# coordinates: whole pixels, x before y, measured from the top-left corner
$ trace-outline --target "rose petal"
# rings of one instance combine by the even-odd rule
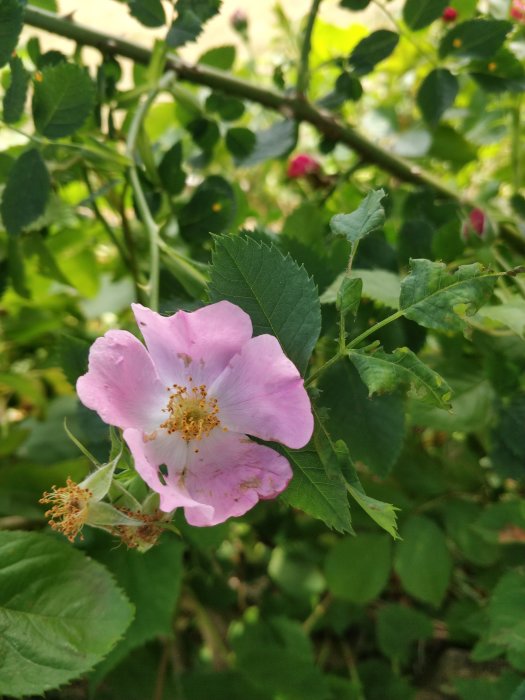
[[[261,499],[274,498],[285,489],[292,476],[290,465],[286,459],[270,448],[256,444],[243,435],[215,431],[206,439],[186,443],[177,436],[161,433],[156,439],[144,441],[143,435],[137,430],[125,430],[124,437],[134,457],[136,469],[149,486],[160,495],[160,508],[167,513],[177,507],[184,507],[187,521],[195,526],[210,526],[224,521],[231,517],[243,515]],[[162,464],[167,466],[167,475],[161,480],[158,469]]]
[[[235,432],[250,434],[265,440],[280,442],[294,449],[303,447],[309,440],[313,431],[313,419],[309,398],[297,368],[284,354],[276,338],[269,335],[262,335],[250,340],[231,361],[229,366],[211,387],[209,392],[218,398],[220,424]]]
[[[90,350],[88,372],[77,380],[77,392],[82,403],[89,408],[96,411],[104,422],[123,428],[138,428],[147,432],[162,423],[162,409],[166,403],[166,391],[157,374],[151,358],[142,343],[128,331],[110,331],[95,341]]]
[[[184,377],[191,373],[196,384],[204,383],[209,384],[221,373],[231,359],[252,336],[252,326],[250,318],[243,310],[227,301],[221,301],[189,313],[182,311],[168,317],[164,317],[138,304],[132,305],[137,322],[159,372],[167,384],[182,383]],[[191,367],[186,367],[191,360]]]
[[[229,518],[243,515],[260,500],[274,498],[285,489],[292,477],[292,471],[287,460],[274,450],[250,441],[246,436],[232,433],[215,432],[198,445],[199,453],[191,452],[185,482],[188,493],[194,500],[207,505],[198,507],[186,506],[185,513],[188,523],[195,526],[210,526],[223,522]],[[213,507],[213,513],[209,512],[209,506]]]

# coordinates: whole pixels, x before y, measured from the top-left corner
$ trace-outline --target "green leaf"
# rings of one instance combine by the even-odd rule
[[[443,408],[449,408],[452,390],[441,376],[426,365],[407,346],[395,350],[391,353],[386,353],[380,347],[369,352],[362,350],[352,350],[348,352],[348,356],[357,369],[361,378],[369,388],[369,395],[391,392],[406,386],[410,387],[412,396],[427,403]]]
[[[254,239],[229,236],[217,238],[212,260],[210,294],[212,301],[228,300],[238,305],[249,314],[253,322],[255,335],[269,333],[278,339],[285,353],[303,374],[320,332],[321,324],[320,304],[315,285],[304,268],[299,266],[290,256],[285,257],[276,247],[257,243]]]
[[[23,4],[18,0],[4,0],[0,5],[0,67],[4,66],[11,58],[13,52],[16,48],[23,24]]]
[[[227,71],[232,69],[236,58],[236,47],[233,45],[226,45],[210,49],[200,56],[198,63],[211,66],[222,70]]]
[[[61,63],[53,66],[48,66],[42,70],[40,81],[35,81],[32,105],[33,117],[37,131],[47,137],[53,139],[71,135],[82,126],[94,108],[95,102],[95,92],[94,85],[86,70],[75,64]]]
[[[401,541],[397,543],[394,566],[404,588],[408,593],[417,599],[437,607],[441,604],[449,585],[452,569],[452,559],[448,550],[444,533],[433,521],[425,517],[413,516],[404,525],[401,530]]]
[[[174,48],[179,47],[190,41],[195,40],[200,34],[204,24],[212,17],[219,12],[221,4],[221,0],[177,0],[175,7],[178,14],[170,29],[166,38],[167,44]]]
[[[294,475],[292,480],[281,496],[282,500],[291,506],[301,510],[315,518],[322,520],[327,526],[340,532],[352,533],[351,515],[346,486],[342,476],[334,474],[329,475],[315,450],[311,447],[298,451],[293,451],[281,446],[280,450],[289,461],[293,469]]]
[[[165,190],[171,195],[175,195],[181,192],[185,185],[186,179],[186,175],[182,167],[183,155],[182,143],[178,141],[165,153],[158,167],[158,173],[162,184]]]
[[[90,344],[84,339],[64,334],[58,338],[57,349],[60,360],[60,366],[70,384],[75,386],[78,378],[82,375],[87,372],[88,364],[88,359]]]
[[[512,330],[521,337],[525,339],[525,300],[517,295],[515,295],[499,305],[492,305],[484,306],[478,311],[478,315],[485,319],[492,321],[499,325],[503,325]]]
[[[126,630],[133,618],[133,608],[106,569],[66,543],[40,534],[0,531],[0,626],[3,632],[0,642],[1,667],[0,672],[0,693],[16,697],[43,693],[85,673],[106,655]]]
[[[355,244],[369,234],[383,226],[385,219],[385,211],[380,201],[386,196],[384,190],[380,189],[370,191],[358,208],[358,209],[350,214],[340,214],[333,216],[330,222],[330,227],[333,234],[344,236],[351,244]]]
[[[493,590],[486,612],[488,625],[482,640],[501,648],[502,651],[513,652],[520,654],[522,658],[525,653],[525,620],[522,613],[525,608],[525,573],[521,570],[513,570],[503,575]]]
[[[417,98],[417,103],[426,122],[431,126],[437,125],[445,111],[452,106],[456,98],[459,88],[458,80],[448,69],[434,69],[424,79],[418,91]]]
[[[50,195],[51,183],[45,163],[38,150],[33,148],[23,153],[18,159],[10,171],[3,194],[0,211],[5,228],[11,234],[17,234],[43,214]]]
[[[359,42],[350,55],[349,62],[354,68],[354,72],[358,76],[364,75],[372,71],[377,64],[389,57],[396,47],[399,41],[399,34],[388,30],[377,30]]]
[[[492,465],[499,475],[505,478],[521,479],[523,475],[523,467],[525,463],[525,432],[522,427],[525,423],[525,392],[515,394],[507,405],[500,406],[498,413],[496,426],[492,429],[492,447],[490,453],[490,457]]]
[[[405,316],[425,327],[447,331],[462,331],[468,324],[458,315],[457,310],[467,313],[473,313],[490,299],[497,278],[496,274],[487,271],[478,263],[460,266],[454,273],[449,273],[445,264],[422,259],[417,259],[410,262],[411,273],[401,282],[400,308]]]
[[[347,483],[347,487],[350,494],[359,504],[371,519],[372,519],[383,529],[390,534],[393,539],[398,539],[397,522],[397,515],[396,513],[399,509],[390,504],[373,498],[365,494],[361,489]]]
[[[448,0],[406,0],[403,10],[403,18],[406,24],[414,31],[421,29],[427,26],[437,19],[442,16],[443,10],[448,6]]]
[[[371,0],[340,0],[340,6],[346,9],[357,11],[364,9],[370,4]]]
[[[122,548],[109,548],[107,540],[103,540],[105,546],[95,553],[96,558],[111,571],[136,608],[136,615],[124,637],[95,670],[90,679],[92,686],[96,684],[133,649],[159,636],[171,634],[173,616],[180,594],[184,570],[182,558],[184,548],[181,541],[166,533],[155,547],[144,553]]]
[[[359,534],[359,537],[347,537],[338,541],[328,554],[325,564],[325,573],[329,590],[337,597],[353,603],[362,605],[368,603],[378,597],[387,584],[390,575],[391,567],[392,546],[390,538],[383,534]]]
[[[339,289],[337,294],[336,307],[340,312],[343,319],[349,314],[354,319],[358,310],[361,298],[363,285],[362,279],[354,277],[345,276]]]
[[[398,604],[387,604],[378,611],[376,626],[376,635],[378,647],[384,655],[403,664],[409,662],[411,649],[415,642],[433,637],[433,626],[430,618],[415,609]]]
[[[209,233],[220,233],[229,228],[235,218],[236,210],[236,201],[233,189],[229,182],[220,176],[212,175],[202,182],[197,188],[190,199],[182,208],[179,213],[179,225],[182,236],[188,240],[196,243],[205,241],[209,239]]]
[[[510,699],[511,700],[525,700],[525,681],[524,681],[520,683],[520,684],[515,690],[513,694]]]
[[[276,122],[268,129],[256,132],[256,141],[255,146],[249,156],[239,163],[244,167],[252,166],[267,160],[283,157],[289,153],[296,145],[298,134],[298,127],[297,122],[289,119]]]
[[[399,276],[392,272],[380,269],[371,270],[361,269],[353,269],[349,279],[358,278],[362,281],[362,296],[375,302],[381,306],[386,306],[396,311],[399,307],[399,299],[401,287]],[[344,279],[347,278],[347,273],[342,273],[325,291],[321,296],[321,303],[336,303],[339,292]]]
[[[25,105],[30,74],[25,69],[22,60],[15,56],[10,60],[11,78],[9,86],[6,91],[3,98],[3,118],[6,123],[10,124],[19,121],[22,117]]]
[[[225,139],[226,145],[231,154],[237,159],[241,161],[249,156],[255,148],[256,142],[256,135],[250,130],[244,127],[228,128]]]
[[[154,28],[162,26],[166,23],[166,16],[162,5],[161,0],[128,0],[130,14],[145,26],[147,27]]]
[[[243,114],[245,110],[245,106],[243,101],[232,97],[224,93],[215,91],[207,97],[205,104],[206,111],[218,113],[223,121],[234,121],[240,118]]]
[[[440,58],[451,54],[476,59],[489,59],[496,53],[503,43],[507,34],[511,31],[513,26],[510,21],[480,18],[465,21],[452,28],[442,39],[439,48]]]
[[[377,475],[384,476],[388,474],[397,460],[404,440],[404,411],[403,400],[400,394],[385,395],[369,398],[367,388],[349,359],[328,370],[321,378],[320,387],[323,392],[323,401],[330,410],[327,426],[333,438],[343,440],[347,443],[353,462],[362,462]]]

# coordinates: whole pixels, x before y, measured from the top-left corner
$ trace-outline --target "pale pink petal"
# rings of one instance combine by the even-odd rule
[[[292,471],[287,460],[274,450],[250,441],[246,436],[232,433],[215,432],[198,444],[199,453],[190,450],[188,467],[184,482],[188,493],[194,501],[204,504],[199,506],[185,506],[185,515],[189,524],[196,526],[211,526],[223,522],[229,518],[243,515],[260,500],[274,498],[285,489],[292,477]],[[208,509],[212,505],[212,512]]]
[[[123,432],[124,438],[130,449],[133,456],[136,470],[149,487],[160,495],[160,509],[165,512],[170,512],[178,507],[184,507],[193,506],[208,512],[210,518],[213,514],[213,508],[197,502],[188,494],[183,481],[183,477],[188,461],[188,443],[175,435],[169,435],[164,431],[159,430],[155,437],[151,436],[145,439],[144,433],[130,429]]]
[[[160,432],[155,439],[144,440],[143,434],[135,430],[125,430],[124,437],[133,455],[137,471],[148,485],[160,495],[160,509],[168,513],[177,507],[184,507],[187,521],[195,526],[208,526],[217,524],[229,518],[242,515],[252,508],[259,500],[273,498],[286,488],[292,476],[292,471],[287,460],[272,449],[252,442],[246,436],[217,430],[204,440],[186,443],[176,436]],[[163,464],[167,469],[167,475],[161,475],[159,469]]]
[[[276,338],[269,335],[260,335],[246,343],[239,354],[232,359],[228,367],[210,388],[210,393],[217,397],[219,406],[219,417],[223,426],[235,432],[250,434],[265,440],[280,442],[294,449],[303,447],[309,440],[313,431],[313,419],[310,402],[301,377],[296,367],[284,354]]]
[[[166,403],[166,390],[159,378],[148,352],[140,341],[127,331],[110,331],[95,341],[90,350],[88,372],[77,380],[77,392],[80,399],[85,406],[96,411],[104,422],[123,428],[137,428],[147,432],[162,423],[162,409]]]
[[[243,310],[227,301],[221,301],[189,313],[182,311],[168,317],[164,317],[138,304],[132,305],[137,322],[154,361],[166,384],[182,383],[181,373],[185,376],[192,374],[195,383],[209,383],[215,379],[227,365],[230,360],[252,336],[252,326],[250,318]]]

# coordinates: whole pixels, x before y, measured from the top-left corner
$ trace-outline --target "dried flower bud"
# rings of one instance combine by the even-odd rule
[[[442,14],[442,20],[445,22],[450,23],[455,21],[458,17],[458,11],[454,8],[450,6],[449,6],[444,9],[444,10]]]
[[[45,492],[39,502],[53,506],[45,512],[45,517],[49,518],[49,525],[55,530],[65,535],[69,541],[73,542],[78,534],[82,540],[81,531],[88,518],[89,504],[93,495],[91,491],[82,487],[68,478],[65,487],[52,486],[51,492]]]

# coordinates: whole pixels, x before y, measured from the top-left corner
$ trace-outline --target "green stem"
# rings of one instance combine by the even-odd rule
[[[521,95],[518,95],[515,99],[515,104],[512,111],[511,150],[511,156],[514,190],[518,194],[522,183],[521,169]]]
[[[356,347],[365,339],[383,327],[396,320],[404,315],[404,311],[400,310],[375,324],[371,327],[362,333],[358,336],[346,346],[346,350],[352,349]]]
[[[311,39],[316,18],[322,0],[313,0],[309,13],[305,29],[303,41],[301,49],[300,61],[298,69],[297,84],[297,95],[304,96],[307,92],[309,80],[309,57],[311,49]]]
[[[310,385],[323,373],[330,367],[336,363],[344,357],[344,353],[339,349],[335,355],[317,369],[313,371],[305,381],[304,383],[305,387]]]
[[[176,76],[172,71],[168,71],[162,78],[155,87],[151,89],[147,97],[139,106],[134,115],[128,132],[126,152],[131,161],[129,172],[130,181],[139,213],[148,232],[150,244],[149,304],[151,309],[157,311],[159,306],[159,274],[160,266],[159,243],[159,229],[152,215],[141,185],[135,161],[135,154],[140,133],[147,113],[158,94],[169,86]]]
[[[433,188],[440,196],[458,201],[460,198],[455,190],[421,168],[383,149],[349,126],[338,121],[334,115],[311,104],[302,97],[288,95],[272,89],[263,88],[225,72],[201,64],[191,65],[173,54],[168,54],[166,68],[174,72],[179,79],[225,92],[230,95],[252,101],[282,114],[286,114],[297,121],[310,123],[322,134],[332,140],[346,144],[368,163],[376,165],[402,181]],[[145,65],[149,63],[151,52],[146,48],[76,23],[35,7],[28,5],[23,12],[26,24],[72,39],[82,44],[92,46],[107,54],[116,54]],[[471,203],[464,202],[469,206],[475,206]]]

